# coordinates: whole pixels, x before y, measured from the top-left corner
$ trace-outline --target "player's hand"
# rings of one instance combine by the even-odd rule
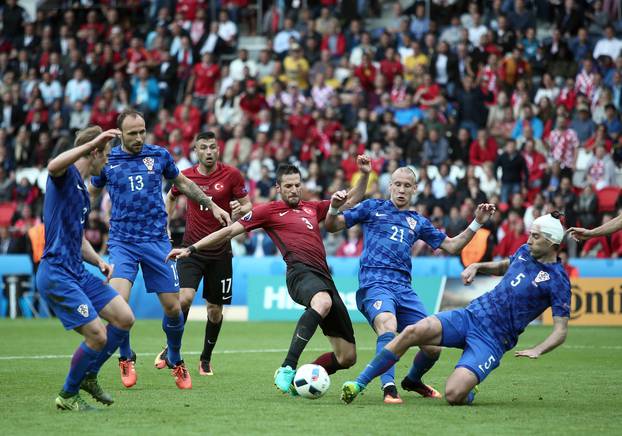
[[[236,200],[230,202],[231,212],[231,218],[236,217],[236,218],[240,217],[242,213],[241,208],[241,204]]]
[[[591,238],[590,231],[590,230],[584,228],[578,227],[572,227],[567,230],[567,234],[576,241],[583,241]]]
[[[227,226],[231,224],[231,219],[228,213],[221,208],[213,202],[212,201],[212,206],[211,211],[214,216],[220,223],[223,227]]]
[[[112,275],[114,268],[114,264],[109,264],[102,260],[101,259],[98,263],[98,267],[102,273],[107,278],[103,281],[106,285],[112,277]]]
[[[477,206],[475,213],[475,220],[480,224],[484,224],[488,219],[492,217],[496,210],[496,205],[487,203],[482,203]]]
[[[541,354],[541,353],[533,349],[527,349],[529,350],[516,351],[515,353],[515,357],[527,357],[531,359],[537,359]]]
[[[371,165],[371,159],[366,155],[360,155],[358,156],[357,157],[357,165],[359,170],[363,173],[367,174],[371,173],[372,170]]]
[[[177,259],[186,257],[190,256],[191,252],[188,248],[175,248],[170,251],[165,260],[165,263],[169,261],[170,260],[177,260]]]
[[[470,285],[473,281],[476,275],[477,275],[478,269],[477,265],[474,263],[465,268],[462,272],[461,275],[464,285]]]
[[[337,209],[344,205],[347,200],[347,191],[345,190],[341,190],[334,193],[331,198],[331,207],[337,208]]]
[[[110,129],[101,133],[93,140],[91,142],[92,147],[100,150],[103,150],[107,143],[116,138],[121,136],[121,131],[118,129]]]

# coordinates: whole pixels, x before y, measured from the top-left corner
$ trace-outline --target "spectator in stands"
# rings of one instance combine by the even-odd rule
[[[611,249],[609,239],[605,236],[598,236],[600,237],[591,238],[585,242],[581,251],[581,257],[602,258],[611,258]],[[602,220],[601,225],[611,221],[612,217],[610,214],[604,214]]]
[[[526,162],[522,155],[517,151],[515,141],[510,140],[506,143],[504,151],[497,159],[495,163],[495,171],[500,168],[502,173],[501,180],[501,201],[506,204],[513,194],[521,192],[522,187],[526,186],[529,176]]]
[[[587,184],[594,186],[597,191],[607,186],[614,186],[616,183],[617,172],[616,174],[616,167],[610,154],[607,153],[604,145],[597,145],[594,150],[594,154],[587,163],[586,176]]]
[[[578,197],[574,209],[581,227],[588,228],[592,228],[596,226],[598,221],[597,219],[598,207],[598,199],[591,185],[588,184],[582,191]]]
[[[359,257],[363,250],[363,240],[361,228],[357,225],[352,227],[348,229],[347,234],[347,239],[341,243],[336,252],[335,255],[339,257]]]
[[[559,252],[559,257],[562,264],[569,278],[572,279],[579,278],[579,271],[576,267],[572,266],[569,262],[569,258],[567,250],[563,250]]]

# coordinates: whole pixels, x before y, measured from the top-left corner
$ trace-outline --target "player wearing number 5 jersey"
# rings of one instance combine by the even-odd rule
[[[203,350],[200,357],[199,368],[199,375],[213,375],[211,356],[221,328],[223,316],[223,305],[231,305],[233,284],[232,279],[232,254],[230,242],[225,240],[221,245],[195,253],[189,257],[180,259],[177,264],[180,281],[180,299],[185,321],[201,279],[203,279],[203,297],[207,303],[207,320],[205,331]],[[219,149],[214,132],[205,132],[198,135],[193,145],[194,150],[199,160],[198,164],[183,171],[184,175],[197,184],[212,201],[236,219],[250,211],[252,206],[247,193],[243,177],[236,168],[219,162]],[[189,200],[187,204],[187,217],[183,245],[189,246],[206,236],[222,228],[220,222],[207,210],[195,201]],[[169,220],[181,192],[176,186],[169,191],[165,201]],[[156,358],[155,364],[156,368],[163,368],[169,364],[166,347]]]
[[[228,214],[212,202],[196,184],[179,172],[170,153],[161,147],[144,143],[146,135],[145,121],[141,114],[133,110],[125,110],[118,116],[117,123],[121,133],[121,144],[111,151],[108,162],[100,176],[91,179],[94,190],[106,187],[111,197],[112,207],[109,242],[110,260],[115,266],[111,284],[127,301],[139,266],[142,270],[147,292],[156,292],[164,311],[162,327],[166,334],[170,360],[174,365],[172,373],[180,390],[191,388],[191,380],[180,353],[184,324],[179,298],[179,282],[175,262],[162,262],[171,247],[168,237],[166,213],[162,193],[162,177],[171,180],[180,191],[210,210],[224,225],[230,222]],[[136,383],[135,356],[131,349],[129,338],[121,344],[119,363],[123,384],[129,388]]]
[[[462,355],[446,384],[445,397],[450,404],[470,404],[474,398],[476,385],[484,380],[499,364],[504,353],[514,347],[524,329],[546,309],[551,306],[554,323],[553,331],[542,343],[530,349],[515,352],[515,356],[534,359],[554,349],[565,341],[570,310],[570,281],[557,255],[564,233],[558,214],[554,213],[537,218],[532,225],[528,242],[522,246],[507,260],[469,265],[462,273],[464,284],[470,284],[478,272],[504,276],[499,284],[491,291],[473,300],[466,308],[438,313],[405,328],[402,333],[381,350],[355,381],[343,383],[342,399],[349,404],[366,386],[374,378],[396,363],[409,347],[416,345],[434,345],[463,349]]]
[[[331,278],[319,226],[328,213],[330,201],[301,201],[302,183],[298,168],[292,165],[281,165],[277,171],[277,189],[283,200],[255,206],[250,212],[235,223],[210,235],[187,248],[172,250],[168,258],[186,257],[203,248],[216,246],[246,231],[263,228],[279,249],[287,265],[286,281],[289,293],[293,300],[307,308],[298,322],[286,357],[281,367],[275,373],[275,384],[280,391],[294,394],[292,383],[299,357],[319,325],[331,343],[334,352],[324,354],[313,362],[324,367],[329,374],[351,366],[355,363],[356,355],[354,334],[349,314]],[[347,194],[345,203],[342,208],[347,208],[359,202],[363,197],[371,168],[369,158],[365,156],[358,156],[357,163],[363,175],[352,190]]]
[[[428,314],[420,298],[412,288],[411,279],[411,252],[413,244],[421,239],[434,249],[440,248],[451,254],[458,254],[474,235],[477,229],[495,209],[492,204],[482,204],[477,207],[474,223],[453,239],[437,229],[427,219],[410,209],[411,199],[416,189],[415,175],[410,168],[401,167],[391,175],[390,200],[369,199],[349,210],[345,210],[342,215],[329,215],[326,220],[326,228],[333,233],[361,223],[364,233],[364,249],[360,260],[359,287],[357,294],[357,305],[377,334],[377,351],[379,351],[407,326],[425,318]],[[423,346],[416,356],[409,374],[401,381],[402,388],[419,393],[424,397],[441,398],[436,390],[422,382],[422,376],[434,365],[440,354],[440,346]],[[395,368],[391,367],[382,375],[381,380],[385,403],[398,404],[402,402],[395,385]],[[339,192],[333,195],[332,206],[338,208],[344,201]]]

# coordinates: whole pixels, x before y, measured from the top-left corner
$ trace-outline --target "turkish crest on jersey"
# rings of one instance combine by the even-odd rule
[[[417,222],[414,218],[410,217],[407,217],[407,221],[409,226],[411,230],[414,230],[416,228]]]
[[[153,171],[154,164],[155,162],[153,158],[151,157],[145,157],[143,160],[144,165],[145,165],[148,170],[149,171]]]
[[[315,215],[314,214],[314,210],[308,207],[302,207],[302,210],[307,214],[311,216]]]

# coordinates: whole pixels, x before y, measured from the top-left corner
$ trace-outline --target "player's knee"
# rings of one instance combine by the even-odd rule
[[[179,300],[172,300],[170,301],[162,302],[162,306],[166,316],[170,317],[174,317],[178,315],[181,311],[181,306]]]
[[[336,356],[340,366],[345,369],[345,368],[349,368],[355,365],[357,356],[356,355],[356,351],[357,350],[353,349],[352,350],[348,350],[344,352],[343,352]]]
[[[447,386],[445,393],[445,398],[447,402],[451,405],[461,405],[465,403],[466,397],[468,393],[463,392],[463,390],[457,387],[453,386]]]
[[[421,327],[417,324],[413,324],[408,326],[402,331],[402,336],[409,342],[414,342],[419,334],[421,333]]]
[[[207,312],[208,318],[210,322],[214,323],[218,323],[222,320],[223,312],[223,307],[219,305],[209,305],[208,303]]]
[[[422,349],[427,356],[433,359],[438,359],[440,356],[442,349],[441,347],[435,346],[424,346],[426,347],[422,347]]]
[[[327,316],[331,309],[332,305],[332,300],[330,296],[327,292],[320,292],[314,296],[311,302],[311,307],[323,318]]]
[[[184,295],[180,294],[180,306],[183,311],[188,310],[192,304],[193,299],[192,296]]]
[[[113,324],[114,326],[124,330],[130,330],[134,324],[135,318],[130,309],[119,316],[117,318]]]
[[[89,347],[97,351],[102,350],[105,346],[107,341],[107,337],[106,330],[103,325],[91,330],[86,337],[85,341]]]

